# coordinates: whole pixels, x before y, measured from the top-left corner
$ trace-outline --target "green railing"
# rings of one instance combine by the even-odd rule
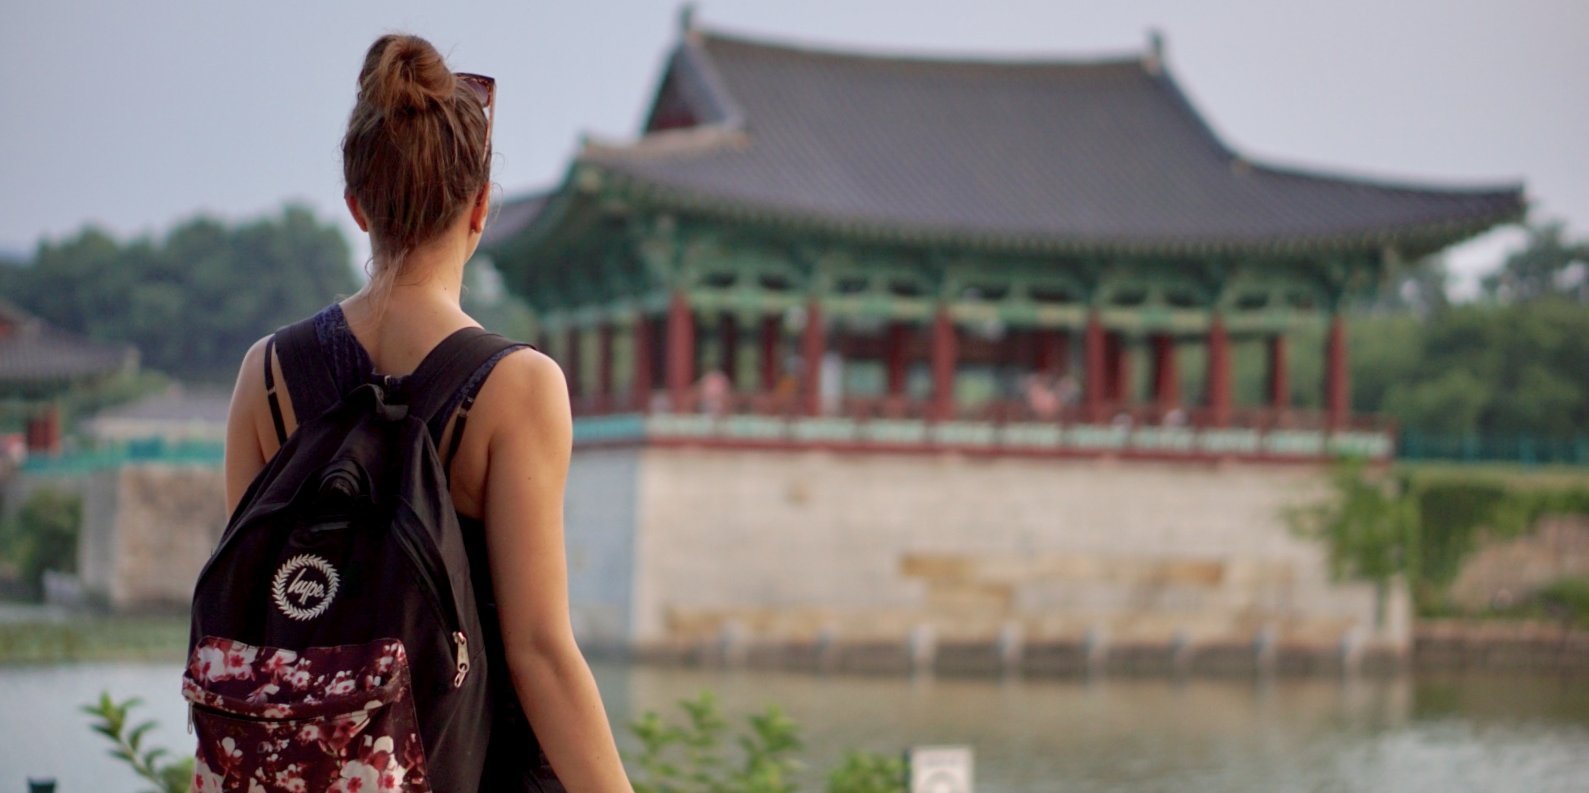
[[[1397,455],[1402,460],[1419,461],[1494,462],[1526,464],[1589,465],[1589,435],[1562,438],[1515,434],[1442,434],[1405,430],[1400,433]]]
[[[37,454],[29,456],[22,464],[22,472],[40,475],[59,475],[82,474],[134,464],[157,464],[219,466],[223,463],[224,445],[218,441],[165,441],[161,439],[143,439],[91,449],[67,452],[57,455]]]
[[[656,440],[767,444],[801,446],[837,444],[858,448],[940,448],[992,453],[1131,454],[1150,456],[1313,459],[1347,455],[1384,460],[1393,454],[1393,436],[1382,430],[1323,431],[1246,428],[1208,428],[1045,423],[966,421],[929,422],[925,420],[877,418],[683,414],[654,413],[649,415],[623,414],[576,418],[573,429],[575,444],[632,443]]]

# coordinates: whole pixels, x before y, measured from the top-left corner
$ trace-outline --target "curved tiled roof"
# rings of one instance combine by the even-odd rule
[[[1462,189],[1393,183],[1297,170],[1255,163],[1228,149],[1196,113],[1153,53],[1140,57],[1081,62],[945,60],[873,56],[805,49],[688,30],[670,62],[652,117],[665,105],[697,122],[693,128],[654,130],[627,145],[586,144],[577,162],[655,200],[693,209],[872,233],[978,240],[1075,249],[1372,249],[1396,244],[1406,252],[1430,251],[1522,214],[1525,202],[1519,184]],[[499,231],[504,236],[533,224],[542,201],[534,209]]]
[[[82,338],[49,325],[6,301],[0,299],[0,386],[15,384],[50,384],[110,373],[132,366],[137,360],[136,349],[126,345],[109,345]]]

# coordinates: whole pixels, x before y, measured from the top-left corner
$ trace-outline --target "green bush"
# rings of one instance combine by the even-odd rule
[[[733,763],[723,754],[729,727],[710,692],[703,692],[698,698],[678,703],[686,715],[682,722],[668,723],[656,712],[648,712],[630,726],[643,747],[631,760],[635,793],[795,793],[794,776],[801,766],[791,755],[802,747],[797,725],[775,707],[748,719],[748,730],[735,737],[741,760]],[[905,764],[901,758],[851,750],[827,776],[827,793],[905,793]]]
[[[1542,517],[1557,515],[1589,515],[1589,488],[1577,483],[1540,485],[1493,476],[1411,470],[1374,474],[1360,461],[1345,461],[1331,473],[1333,496],[1324,502],[1287,513],[1294,531],[1326,543],[1334,576],[1375,582],[1382,590],[1394,576],[1406,576],[1419,616],[1456,616],[1458,612],[1447,600],[1447,591],[1467,559],[1484,541],[1520,537],[1533,530]],[[1553,595],[1562,607],[1581,613],[1570,581]],[[1542,606],[1537,598],[1518,606],[1532,614]],[[1516,609],[1500,616],[1527,616]]]
[[[1547,613],[1583,627],[1589,627],[1589,575],[1560,579],[1542,588],[1538,594],[1538,598]]]
[[[138,776],[155,785],[155,793],[188,793],[193,778],[194,760],[191,756],[175,760],[164,760],[169,753],[165,748],[144,748],[143,736],[157,725],[154,721],[146,721],[134,726],[129,725],[130,710],[142,703],[136,697],[116,704],[107,692],[102,693],[97,703],[84,706],[80,710],[96,718],[91,728],[113,742],[110,755],[127,763]]]
[[[47,570],[75,573],[78,539],[82,518],[82,504],[79,496],[47,488],[41,488],[28,497],[14,518],[0,526],[0,550],[14,567],[12,571],[25,590],[37,598],[42,594],[43,574]]]
[[[1326,545],[1332,576],[1338,579],[1349,578],[1373,582],[1376,594],[1376,622],[1384,623],[1389,587],[1395,577],[1417,569],[1419,531],[1416,500],[1408,497],[1409,485],[1406,479],[1371,474],[1360,459],[1342,462],[1330,475],[1335,497],[1323,503],[1292,511],[1287,516],[1294,532],[1323,541]]]
[[[903,757],[856,751],[846,752],[844,760],[829,773],[827,793],[905,793],[907,768]]]
[[[741,757],[734,763],[725,755],[725,740],[731,728],[710,692],[704,692],[695,699],[678,703],[685,714],[685,721],[669,723],[655,712],[648,712],[630,725],[642,747],[637,756],[630,757],[632,782],[635,793],[797,793],[793,777],[801,766],[791,755],[802,748],[797,725],[775,707],[748,718],[748,730],[735,736]],[[145,747],[143,737],[157,725],[151,720],[132,726],[128,714],[141,702],[135,698],[118,703],[102,692],[99,701],[81,708],[95,718],[92,728],[112,741],[111,755],[129,765],[142,778],[156,785],[154,793],[186,793],[193,775],[193,758],[165,760],[169,753],[166,749]],[[827,793],[905,793],[906,766],[902,758],[852,750],[827,776]]]
[[[1415,491],[1419,515],[1420,552],[1418,569],[1411,571],[1416,582],[1431,589],[1443,591],[1456,577],[1463,561],[1476,547],[1481,529],[1494,528],[1501,516],[1516,517],[1515,509],[1508,509],[1508,501],[1514,494],[1500,482],[1481,479],[1452,478],[1420,483]]]
[[[795,793],[792,778],[799,765],[789,756],[801,747],[797,726],[775,707],[749,719],[749,731],[736,737],[742,756],[740,763],[731,763],[724,753],[724,740],[730,727],[709,691],[678,704],[687,716],[683,723],[668,723],[656,712],[648,712],[630,726],[643,747],[634,759],[637,769],[633,785],[636,793]]]

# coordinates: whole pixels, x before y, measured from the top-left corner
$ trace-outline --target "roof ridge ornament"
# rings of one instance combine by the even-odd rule
[[[677,16],[678,29],[681,36],[688,36],[696,31],[695,24],[695,16],[697,8],[696,3],[692,2],[686,2],[680,5]]]
[[[1152,75],[1162,74],[1164,67],[1164,59],[1165,43],[1163,33],[1157,28],[1149,28],[1148,33],[1148,49],[1143,57],[1142,64],[1146,72]]]

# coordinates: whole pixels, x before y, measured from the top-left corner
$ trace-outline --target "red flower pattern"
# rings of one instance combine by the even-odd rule
[[[206,637],[194,650],[183,680],[183,691],[192,708],[198,742],[193,787],[194,793],[272,793],[354,793],[428,793],[424,752],[415,716],[406,654],[400,641],[384,640],[358,645],[291,650],[257,647],[222,638]]]

